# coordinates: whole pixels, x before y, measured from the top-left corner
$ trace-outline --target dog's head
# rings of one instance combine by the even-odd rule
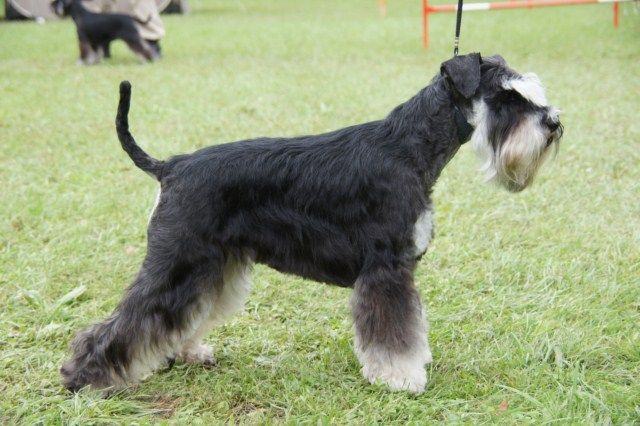
[[[73,0],[55,0],[50,3],[50,7],[57,16],[62,17],[68,16],[71,12],[71,8],[72,6]]]
[[[498,55],[485,58],[476,53],[462,56],[457,56],[443,63],[441,67],[441,73],[448,83],[455,102],[474,129],[471,139],[475,150],[484,162],[483,168],[489,180],[494,180],[513,192],[521,191],[531,183],[538,169],[553,146],[556,150],[564,129],[559,120],[559,110],[548,104],[543,86],[537,76],[532,73],[520,74],[508,67],[506,61]]]

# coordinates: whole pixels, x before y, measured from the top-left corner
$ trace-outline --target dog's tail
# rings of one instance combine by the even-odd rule
[[[153,158],[146,153],[137,145],[135,140],[129,131],[128,114],[130,106],[131,92],[131,84],[127,81],[120,82],[120,97],[116,120],[116,126],[118,137],[122,147],[132,160],[137,167],[153,176],[158,180],[160,180],[164,162]]]

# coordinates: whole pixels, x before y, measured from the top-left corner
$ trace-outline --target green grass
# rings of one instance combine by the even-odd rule
[[[421,50],[418,1],[390,1],[388,18],[379,18],[375,1],[192,1],[192,16],[166,16],[165,58],[153,65],[140,65],[121,43],[115,46],[111,62],[90,68],[76,66],[77,45],[72,22],[0,23],[0,423],[48,424],[266,422],[379,423],[640,424],[640,67],[639,18],[631,5],[622,5],[621,28],[613,31],[609,6],[589,6],[465,14],[462,30],[462,50],[502,54],[516,70],[537,72],[545,82],[551,102],[561,107],[566,131],[558,157],[546,166],[532,188],[516,196],[483,183],[470,148],[464,147],[443,174],[435,191],[437,238],[417,270],[417,281],[429,313],[434,356],[427,392],[417,397],[364,383],[352,351],[349,291],[312,283],[259,266],[254,271],[255,287],[244,314],[208,335],[220,364],[213,371],[181,364],[107,400],[89,392],[72,396],[61,389],[58,370],[74,332],[108,315],[138,267],[145,249],[145,224],[157,189],[153,181],[134,167],[118,146],[113,125],[119,80],[130,79],[134,87],[131,121],[134,134],[148,151],[159,158],[220,142],[262,135],[292,135],[324,131],[379,118],[424,86],[450,55],[454,14],[434,15],[431,21],[432,48]]]

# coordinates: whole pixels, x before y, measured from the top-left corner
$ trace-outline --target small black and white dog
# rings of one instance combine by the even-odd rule
[[[90,65],[98,63],[104,58],[110,58],[110,43],[117,39],[122,39],[141,60],[149,62],[159,58],[159,53],[142,38],[136,26],[136,21],[145,24],[134,17],[125,14],[93,13],[84,7],[81,0],[54,0],[51,4],[52,9],[59,17],[71,16],[76,26],[79,41],[80,55],[79,62],[85,65]]]
[[[425,364],[433,360],[426,335],[428,327],[413,276],[416,263],[427,249],[433,234],[432,188],[444,167],[468,138],[484,161],[486,175],[514,193],[528,187],[552,145],[556,146],[563,132],[557,109],[548,105],[542,85],[534,74],[518,75],[499,55],[483,59],[477,53],[446,60],[432,83],[383,119],[319,135],[285,138],[260,138],[209,147],[162,161],[150,157],[135,142],[128,128],[130,84],[122,82],[116,125],[120,142],[136,166],[160,181],[160,191],[148,227],[147,255],[136,277],[110,318],[78,334],[72,345],[74,353],[61,369],[65,387],[75,391],[87,385],[97,388],[116,388],[135,381],[164,361],[177,357],[187,362],[213,363],[212,349],[200,343],[208,331],[242,308],[250,288],[249,272],[253,262],[264,263],[280,271],[353,289],[351,304],[355,326],[355,350],[365,378],[371,382],[381,381],[394,390],[423,391],[426,383]]]

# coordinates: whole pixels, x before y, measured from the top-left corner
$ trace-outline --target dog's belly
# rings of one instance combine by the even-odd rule
[[[420,214],[414,225],[413,233],[414,251],[414,256],[419,257],[423,255],[427,251],[434,234],[433,211],[431,206],[430,206]]]
[[[258,211],[244,211],[236,215],[227,222],[222,233],[223,246],[233,247],[241,252],[250,252],[256,262],[264,264],[284,273],[294,274],[304,278],[345,287],[352,286],[362,266],[363,253],[361,239],[364,232],[360,229],[349,229],[334,223],[317,218],[311,218],[290,209],[262,209]]]
[[[292,263],[292,259],[284,259],[272,254],[265,256],[257,256],[256,261],[265,264],[281,272],[295,275],[316,281],[342,287],[352,287],[357,277],[353,271],[353,267],[343,260],[333,259],[328,259],[321,262],[311,262],[306,259],[299,258]]]

